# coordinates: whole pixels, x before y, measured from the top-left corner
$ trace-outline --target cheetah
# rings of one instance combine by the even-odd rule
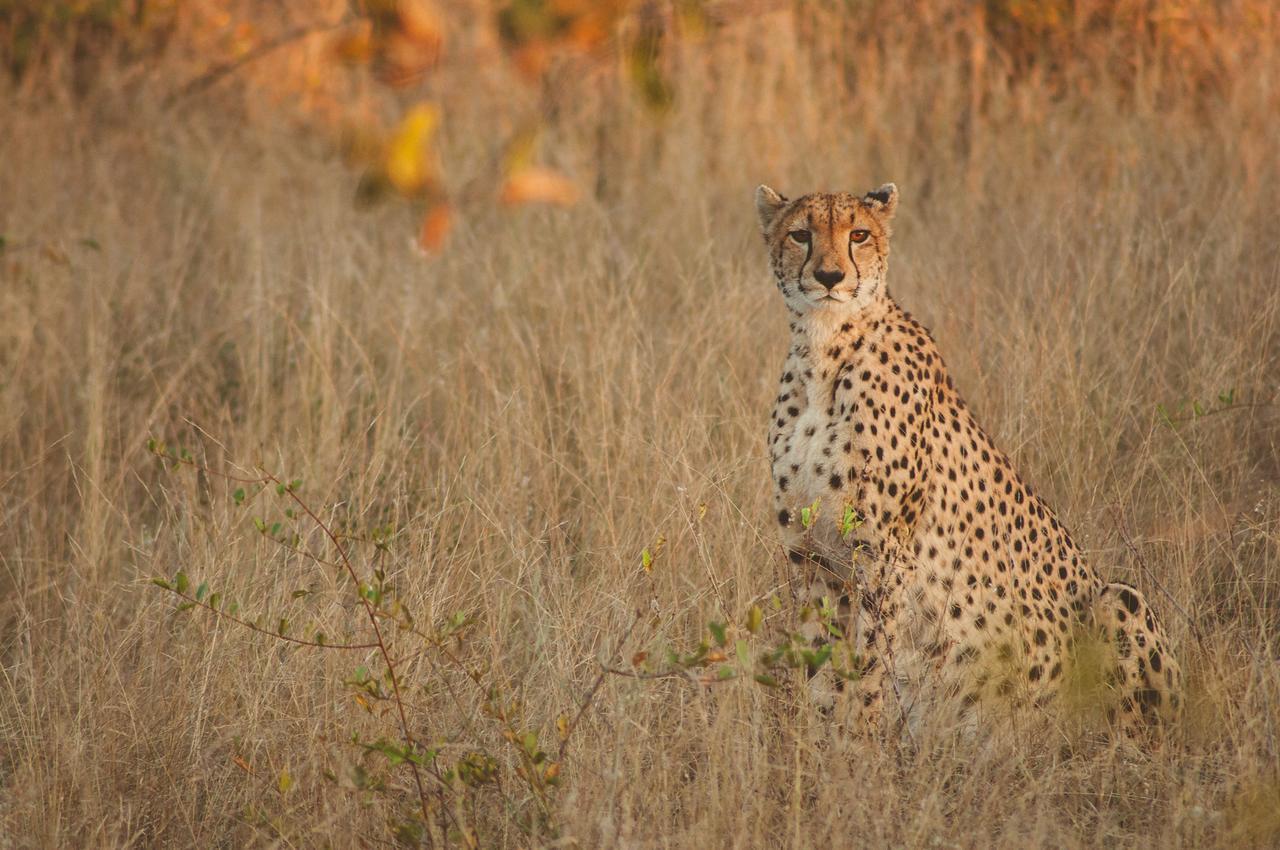
[[[787,556],[811,579],[809,601],[821,597],[838,613],[810,636],[848,651],[840,681],[856,680],[855,709],[867,724],[886,724],[891,702],[900,720],[915,723],[926,713],[936,718],[941,699],[956,707],[958,719],[973,716],[971,708],[999,703],[1047,705],[1073,690],[1086,637],[1106,652],[1094,666],[1109,715],[1128,731],[1178,715],[1182,674],[1153,611],[1138,588],[1099,579],[1068,531],[980,426],[953,384],[929,331],[891,297],[885,285],[892,222],[899,198],[894,183],[864,194],[813,194],[790,200],[764,185],[757,189],[755,203],[776,282],[788,310],[791,338],[768,434],[776,512]]]

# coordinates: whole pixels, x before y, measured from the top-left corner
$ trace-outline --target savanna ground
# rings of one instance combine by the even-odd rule
[[[263,492],[155,458],[147,439],[162,440],[214,471],[265,469],[290,479],[324,521],[359,538],[390,527],[391,543],[346,542],[362,579],[378,566],[420,624],[470,617],[453,664],[388,625],[412,735],[449,764],[481,751],[506,780],[467,791],[423,841],[586,847],[1262,847],[1280,844],[1280,216],[1280,22],[1267,3],[1217,3],[1208,28],[1175,10],[1047,24],[1028,50],[1001,47],[998,16],[958,2],[926,7],[788,5],[743,16],[671,57],[672,106],[656,115],[609,75],[563,74],[543,145],[585,191],[567,210],[460,199],[453,233],[437,256],[421,257],[403,204],[355,209],[356,175],[295,107],[237,76],[165,108],[164,99],[195,66],[169,53],[143,74],[103,59],[90,77],[0,82],[0,702],[0,847],[378,847],[418,802],[409,773],[350,741],[396,737],[387,700],[349,683],[379,655],[291,646],[181,602],[149,579],[183,573],[264,622],[359,643],[370,631],[341,575],[261,535],[253,518],[298,529],[299,545],[333,561],[335,548],[269,488]],[[593,693],[602,660],[628,670],[636,653],[694,648],[716,620],[754,653],[795,621],[770,514],[764,433],[787,331],[755,227],[752,188],[865,190],[888,179],[903,191],[889,277],[892,292],[931,327],[964,395],[1108,576],[1141,585],[1166,621],[1190,678],[1188,714],[1154,746],[1138,746],[1017,722],[978,738],[941,731],[893,740],[849,741],[826,727],[800,686],[606,676]],[[454,186],[492,169],[496,140],[538,96],[502,69],[460,68],[433,83],[452,110],[439,142]],[[520,784],[505,727],[537,732],[558,765],[557,784]],[[482,710],[490,687],[513,713],[506,727]],[[592,696],[562,754],[556,737]],[[288,49],[244,72],[269,77]],[[758,635],[744,627],[755,604],[766,614]]]

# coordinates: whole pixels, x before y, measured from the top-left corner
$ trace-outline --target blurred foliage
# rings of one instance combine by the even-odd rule
[[[70,59],[80,64],[109,52],[126,56],[154,55],[163,49],[176,25],[179,0],[0,0],[0,64],[14,78],[22,78],[33,70],[37,70],[53,56]]]
[[[313,89],[336,75],[372,81],[385,95],[382,112],[355,106],[352,91],[370,89],[333,84],[311,107],[327,114],[321,125],[339,125],[348,161],[363,173],[356,199],[365,204],[396,195],[409,199],[420,213],[419,244],[428,252],[442,247],[455,217],[454,207],[477,191],[447,186],[439,142],[451,116],[450,92],[459,72],[508,72],[515,83],[506,89],[517,130],[491,144],[506,152],[493,167],[494,191],[480,190],[482,198],[504,204],[572,204],[580,194],[572,178],[535,157],[543,125],[554,123],[555,102],[566,77],[597,80],[611,76],[657,118],[669,111],[678,95],[672,72],[684,49],[722,28],[778,12],[819,25],[837,24],[870,40],[893,38],[917,44],[922,57],[936,50],[964,51],[975,81],[987,86],[1028,80],[1062,93],[1108,84],[1135,86],[1140,79],[1170,80],[1182,92],[1214,92],[1252,44],[1250,33],[1275,33],[1280,12],[1271,0],[946,0],[937,3],[848,0],[840,7],[811,0],[433,0],[315,0],[286,6],[245,0],[0,0],[0,62],[13,80],[28,81],[53,67],[69,68],[82,79],[104,55],[147,62],[163,52],[183,54],[206,67],[177,92],[177,99],[203,91],[271,52],[295,48],[307,55],[298,88]],[[975,87],[974,108],[982,109],[981,88]]]

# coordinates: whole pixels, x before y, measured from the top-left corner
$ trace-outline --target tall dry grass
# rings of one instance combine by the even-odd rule
[[[963,393],[1107,574],[1142,585],[1166,620],[1190,676],[1189,714],[1159,748],[1072,743],[1064,733],[1011,726],[989,737],[865,742],[836,735],[796,691],[607,679],[574,742],[555,812],[566,844],[587,847],[1263,847],[1279,842],[1280,433],[1276,410],[1280,369],[1280,68],[1276,19],[1264,4],[1222,4],[1219,30],[1141,33],[1122,18],[1075,32],[1076,61],[1000,48],[998,26],[958,5],[801,7],[741,19],[672,61],[677,102],[660,120],[600,79],[561,79],[550,155],[595,191],[570,211],[467,209],[445,255],[425,262],[409,246],[413,223],[399,208],[353,211],[354,178],[332,152],[292,124],[215,92],[167,113],[158,106],[172,79],[116,79],[108,66],[88,97],[60,88],[5,90],[0,135],[0,681],[0,846],[367,846],[387,836],[381,796],[371,802],[345,778],[362,755],[347,740],[380,729],[343,684],[361,658],[284,647],[212,618],[180,612],[147,578],[182,569],[260,611],[342,634],[351,620],[330,574],[261,539],[240,509],[218,479],[164,470],[145,448],[148,436],[185,444],[213,468],[259,464],[299,478],[325,518],[357,530],[390,523],[400,532],[385,566],[423,620],[471,610],[481,625],[467,652],[522,701],[528,725],[546,731],[581,697],[639,608],[651,612],[622,653],[695,642],[707,619],[738,621],[752,603],[782,593],[787,574],[769,524],[764,429],[787,333],[754,228],[750,190],[762,179],[788,192],[898,182],[903,197],[890,274],[892,292],[931,326]],[[489,167],[514,82],[497,70],[452,77],[447,152],[459,184]],[[433,740],[461,736],[477,715],[456,674],[408,660],[414,729]],[[477,814],[490,845],[527,844],[501,810]],[[668,541],[648,577],[638,555],[661,534]]]

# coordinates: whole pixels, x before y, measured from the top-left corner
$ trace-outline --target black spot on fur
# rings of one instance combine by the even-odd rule
[[[1131,614],[1137,614],[1139,610],[1140,604],[1136,595],[1129,588],[1120,588],[1118,595],[1121,601]]]

